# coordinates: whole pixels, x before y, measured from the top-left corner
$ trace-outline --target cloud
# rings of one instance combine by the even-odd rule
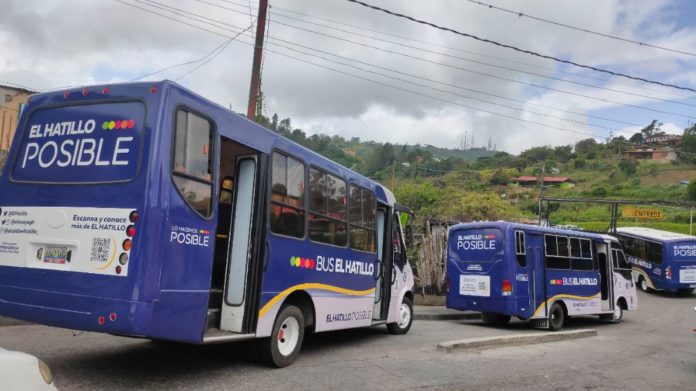
[[[476,145],[486,145],[490,137],[498,149],[516,153],[534,145],[568,145],[593,135],[601,140],[611,132],[630,132],[629,126],[586,116],[600,116],[638,124],[647,123],[654,118],[674,126],[675,131],[687,125],[684,117],[623,107],[617,104],[531,87],[528,83],[667,112],[693,114],[692,107],[570,84],[519,72],[513,68],[546,76],[559,77],[696,105],[693,94],[581,70],[440,31],[342,1],[276,0],[271,7],[269,33],[263,71],[263,87],[266,114],[287,117],[310,133],[319,132],[369,140],[429,144],[445,147],[459,146],[462,134],[475,134]],[[69,0],[61,2],[5,1],[0,18],[0,44],[4,48],[0,63],[0,82],[4,80],[44,89],[62,86],[127,81],[162,68],[202,57],[251,22],[247,0],[216,1],[144,0],[101,1]],[[374,4],[505,43],[586,63],[691,86],[695,86],[695,58],[623,43],[506,14],[461,1],[449,0],[430,2],[371,0]],[[599,0],[557,3],[537,0],[511,5],[489,0],[493,3],[576,26],[696,52],[696,29],[680,7],[688,7],[676,1]],[[246,112],[253,43],[251,37],[241,36],[205,66],[178,81],[214,101],[239,112]],[[180,78],[197,65],[175,67],[149,79]],[[219,21],[215,24],[164,10],[172,6]],[[124,5],[122,1],[214,32],[208,32]],[[331,19],[342,24],[297,14],[293,11]],[[357,29],[351,26],[362,26],[392,35]],[[341,59],[310,50],[315,49],[345,57]],[[324,57],[331,61],[292,51],[288,48]]]

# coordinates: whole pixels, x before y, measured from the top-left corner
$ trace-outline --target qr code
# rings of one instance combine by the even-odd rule
[[[93,262],[97,262],[104,263],[108,261],[111,250],[111,240],[108,238],[94,238],[92,243],[91,260]]]
[[[486,284],[487,285],[485,281],[479,281],[478,284],[478,290],[486,290],[487,288]]]

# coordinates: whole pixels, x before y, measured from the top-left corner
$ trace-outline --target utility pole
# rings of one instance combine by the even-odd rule
[[[260,70],[262,60],[264,36],[265,29],[268,0],[260,0],[259,5],[257,25],[253,61],[249,96],[249,100],[247,112],[247,117],[254,122],[256,115],[256,109],[260,86],[261,73]]]

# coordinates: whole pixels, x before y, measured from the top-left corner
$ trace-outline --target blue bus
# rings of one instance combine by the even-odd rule
[[[174,83],[165,81],[87,87],[33,95],[23,111],[0,183],[0,315],[58,327],[197,344],[257,339],[261,357],[274,366],[289,366],[300,351],[305,331],[316,332],[386,324],[393,334],[407,333],[412,321],[413,274],[406,257],[398,205],[390,190]]]
[[[449,228],[446,273],[447,292],[446,303],[448,308],[481,312],[484,322],[503,325],[508,323],[512,316],[528,319],[534,327],[545,328],[555,331],[561,329],[569,316],[582,315],[599,315],[601,319],[619,323],[623,317],[623,311],[637,309],[637,300],[630,269],[617,240],[607,235],[503,222],[478,222],[455,225]]]
[[[642,291],[659,290],[675,291],[682,295],[690,295],[696,287],[696,237],[688,235],[642,227],[622,227],[617,229],[616,234],[626,253],[628,261],[632,266],[635,280]]]

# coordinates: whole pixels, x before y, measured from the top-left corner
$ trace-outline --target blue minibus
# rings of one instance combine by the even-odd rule
[[[446,304],[448,308],[481,312],[484,322],[503,325],[508,323],[512,316],[529,320],[534,327],[545,328],[555,331],[561,329],[569,316],[584,315],[599,315],[602,319],[618,323],[623,319],[623,311],[637,309],[637,300],[629,266],[616,239],[608,235],[503,222],[475,222],[455,225],[449,228],[446,273],[447,292]]]
[[[395,335],[407,332],[412,323],[413,274],[406,257],[398,205],[390,190],[174,83],[167,81],[86,87],[31,95],[21,118],[0,182],[0,315],[58,327],[197,344],[257,339],[260,355],[273,366],[286,366],[293,362],[301,348],[305,331],[316,332],[385,324]]]
[[[652,290],[662,290],[675,291],[682,295],[690,295],[696,287],[696,237],[688,235],[676,233],[643,227],[621,227],[616,230],[616,234],[627,256],[628,261],[632,266],[634,278],[641,290],[645,292]]]

